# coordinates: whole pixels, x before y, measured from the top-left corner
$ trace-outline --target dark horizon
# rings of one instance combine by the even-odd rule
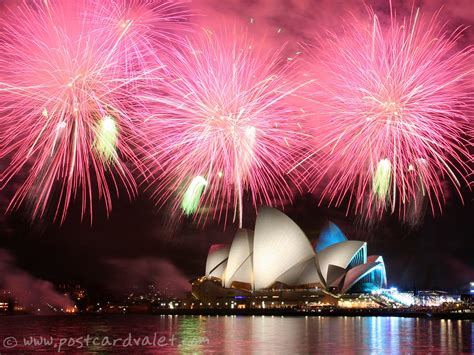
[[[213,223],[207,226],[197,226],[189,219],[172,220],[149,201],[143,193],[135,201],[117,200],[112,214],[109,219],[98,211],[91,227],[87,222],[80,223],[79,212],[74,207],[63,225],[45,220],[31,222],[25,213],[16,212],[8,216],[4,224],[0,248],[9,252],[16,260],[17,266],[38,278],[51,281],[56,284],[69,282],[81,284],[98,294],[127,290],[133,285],[155,284],[179,293],[190,288],[188,281],[204,274],[206,255],[211,244],[230,242],[238,226],[230,224],[225,227],[222,223]],[[296,198],[293,204],[284,210],[303,230],[310,240],[315,240],[326,221],[331,220],[339,226],[349,239],[364,240],[368,242],[369,254],[383,255],[385,261],[389,285],[408,290],[433,289],[455,290],[465,286],[474,279],[472,224],[473,207],[472,200],[466,200],[464,207],[458,198],[453,197],[445,208],[444,213],[433,218],[428,210],[422,224],[417,228],[401,225],[395,216],[386,218],[375,226],[361,225],[353,215],[345,216],[345,210],[317,207],[317,200],[308,195]],[[253,229],[255,215],[248,208],[244,220],[244,228]]]

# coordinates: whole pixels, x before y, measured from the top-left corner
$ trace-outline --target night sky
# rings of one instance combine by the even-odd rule
[[[189,289],[188,280],[203,275],[207,251],[211,244],[230,242],[237,226],[216,223],[203,227],[197,227],[189,220],[172,218],[166,208],[159,210],[149,198],[149,192],[141,190],[136,200],[129,201],[125,198],[115,200],[112,215],[108,219],[98,205],[92,227],[87,218],[81,223],[79,204],[72,206],[68,219],[61,225],[47,216],[41,220],[31,221],[24,209],[3,217],[0,232],[0,247],[16,259],[16,266],[39,278],[57,283],[66,281],[77,282],[99,292],[125,288],[133,284],[156,283],[160,285],[170,285],[177,291]],[[310,239],[315,239],[327,218],[338,224],[350,239],[367,240],[369,254],[383,255],[386,264],[389,283],[406,289],[421,289],[436,288],[451,289],[461,287],[474,280],[473,193],[463,188],[464,206],[455,194],[451,193],[443,214],[433,218],[429,211],[420,225],[415,228],[400,225],[396,217],[388,217],[377,225],[369,226],[362,224],[351,214],[345,216],[345,210],[318,207],[318,200],[309,195],[297,197],[284,211],[301,226]],[[345,11],[358,15],[364,13],[364,5],[361,1],[273,0],[203,0],[190,3],[194,11],[204,14],[198,18],[204,26],[212,21],[230,20],[248,24],[254,18],[251,30],[267,34],[269,45],[286,43],[290,48],[308,39],[315,24],[335,26]],[[469,1],[436,1],[414,1],[427,13],[431,13],[445,3],[442,15],[453,26],[474,24],[474,2]],[[399,14],[409,13],[412,1],[392,1]],[[382,14],[388,14],[388,1],[366,1]],[[249,202],[244,221],[244,227],[253,229],[255,218]],[[472,43],[473,30],[469,28],[460,44]],[[3,209],[13,186],[0,194]],[[0,266],[3,261],[0,253]]]

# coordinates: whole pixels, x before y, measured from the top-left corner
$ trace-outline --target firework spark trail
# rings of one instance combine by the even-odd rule
[[[147,63],[152,60],[162,64],[162,56],[169,51],[171,47],[183,44],[183,34],[193,31],[190,25],[191,13],[185,5],[184,1],[178,0],[171,1],[167,0],[115,0],[113,1],[96,1],[92,4],[94,9],[85,13],[86,19],[90,24],[98,28],[109,28],[121,55],[117,67],[132,76],[141,75],[148,70]]]
[[[191,215],[197,211],[201,197],[207,185],[207,181],[201,176],[196,176],[191,182],[184,195],[182,200],[181,207],[185,215]]]
[[[150,74],[157,75],[158,67],[148,70],[147,64],[151,39],[158,36],[149,34],[141,21],[141,12],[134,18],[129,10],[135,5],[143,5],[144,1],[116,2],[57,0],[58,1],[27,2],[7,9],[0,15],[0,157],[10,159],[10,165],[1,174],[3,187],[17,175],[28,175],[9,206],[13,208],[33,199],[33,217],[39,217],[44,214],[50,200],[58,200],[54,217],[64,220],[71,201],[80,196],[82,203],[82,217],[87,211],[92,219],[93,196],[97,193],[104,202],[107,213],[111,211],[111,190],[119,191],[119,185],[123,184],[129,197],[135,193],[136,186],[132,172],[148,173],[143,160],[144,148],[140,110],[144,106],[137,98],[135,86]],[[115,24],[110,19],[121,11],[127,14],[128,25],[123,27],[120,17]],[[162,4],[166,9],[165,14],[172,14],[173,2],[160,1],[153,4]],[[146,12],[146,24],[153,22],[153,16]],[[134,28],[135,22],[142,25]]]
[[[411,16],[400,22],[393,13],[387,26],[382,26],[374,13],[369,10],[372,23],[366,24],[354,19],[344,24],[342,34],[329,33],[325,39],[319,39],[320,49],[311,55],[309,65],[319,77],[312,101],[314,115],[311,123],[315,131],[315,144],[318,148],[312,157],[316,157],[313,169],[307,171],[312,190],[321,185],[322,197],[337,206],[349,199],[349,206],[354,204],[356,213],[365,215],[367,219],[379,219],[388,208],[393,214],[398,207],[398,215],[403,221],[413,216],[406,216],[407,203],[422,204],[419,191],[429,200],[433,214],[438,207],[441,211],[445,200],[442,185],[444,179],[449,179],[459,193],[459,186],[465,182],[469,169],[466,163],[469,159],[464,133],[473,112],[472,81],[472,46],[458,51],[456,45],[463,32],[463,27],[450,32],[438,20],[439,13],[428,19],[420,15],[418,10],[412,12]]]
[[[238,220],[242,226],[243,193],[249,191],[253,203],[278,204],[292,196],[291,178],[285,174],[297,160],[307,139],[298,122],[305,114],[289,103],[294,99],[299,88],[307,83],[300,80],[287,62],[278,63],[278,53],[261,51],[254,45],[247,35],[238,31],[224,31],[213,33],[205,29],[201,34],[189,38],[187,48],[174,54],[170,76],[163,85],[166,94],[162,95],[159,88],[147,95],[154,116],[150,121],[150,134],[154,136],[157,152],[168,152],[162,162],[163,168],[159,173],[159,182],[156,194],[160,205],[170,199],[173,191],[178,191],[178,197],[172,204],[178,209],[186,189],[195,178],[200,176],[207,181],[207,186],[200,199],[200,205],[194,216],[199,222],[206,222],[207,217],[201,213],[210,207],[213,212],[211,218],[227,220],[229,209],[234,211],[233,221]]]

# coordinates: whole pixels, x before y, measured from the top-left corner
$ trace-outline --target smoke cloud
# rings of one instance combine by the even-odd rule
[[[41,308],[42,311],[45,310],[44,306],[49,305],[65,309],[73,306],[73,302],[67,297],[55,291],[53,286],[50,282],[38,279],[17,267],[15,260],[9,252],[0,249],[0,288],[7,291],[10,291],[12,298],[18,300],[19,304],[28,308],[32,307],[37,308]]]
[[[249,30],[257,36],[265,35],[274,41],[267,41],[268,46],[281,45],[286,43],[293,48],[299,43],[307,43],[312,41],[314,37],[327,30],[337,32],[341,27],[341,23],[350,16],[362,19],[367,18],[367,7],[372,7],[382,22],[386,21],[390,15],[390,0],[239,0],[192,0],[193,11],[198,14],[196,18],[201,26],[215,26],[221,23],[233,23],[248,26]],[[392,11],[401,19],[418,8],[424,16],[430,16],[440,10],[440,22],[448,21],[451,29],[462,25],[469,26],[474,22],[474,14],[472,0],[458,0],[454,1],[438,0],[392,0]],[[468,30],[459,45],[463,46],[471,40],[473,30]]]
[[[152,285],[158,290],[166,295],[183,296],[186,292],[190,291],[190,284],[188,280],[181,271],[168,260],[159,258],[144,257],[135,259],[113,259],[106,261],[111,268],[111,276],[109,282],[110,289],[126,291],[135,288],[142,290],[147,289],[147,286]]]

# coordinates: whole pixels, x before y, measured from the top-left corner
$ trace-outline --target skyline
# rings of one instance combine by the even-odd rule
[[[176,282],[178,291],[186,290],[189,281],[202,273],[207,253],[211,244],[229,242],[238,227],[230,225],[224,232],[220,224],[210,225],[204,230],[197,228],[188,220],[173,226],[175,235],[159,230],[168,222],[163,214],[157,213],[147,199],[139,198],[133,202],[120,202],[108,221],[105,216],[98,217],[101,222],[90,226],[70,217],[62,226],[54,225],[24,226],[27,216],[17,214],[9,218],[10,233],[0,240],[0,248],[10,251],[17,259],[16,264],[38,278],[61,282],[74,281],[91,287],[99,292],[115,290],[128,266],[129,274],[128,280],[135,279],[134,283],[154,283],[163,284],[172,279]],[[301,198],[296,207],[284,211],[298,223],[310,239],[315,239],[327,219],[337,223],[349,238],[370,241],[372,253],[384,255],[390,285],[405,289],[455,289],[465,286],[474,276],[471,254],[474,243],[471,237],[473,205],[464,206],[454,203],[447,213],[436,218],[425,216],[425,222],[419,230],[412,230],[401,227],[394,220],[383,223],[377,228],[368,228],[361,225],[353,218],[346,218],[341,210],[317,208],[315,200]],[[244,217],[244,227],[251,227],[255,217],[251,214]],[[147,275],[147,271],[153,271],[155,275]]]

